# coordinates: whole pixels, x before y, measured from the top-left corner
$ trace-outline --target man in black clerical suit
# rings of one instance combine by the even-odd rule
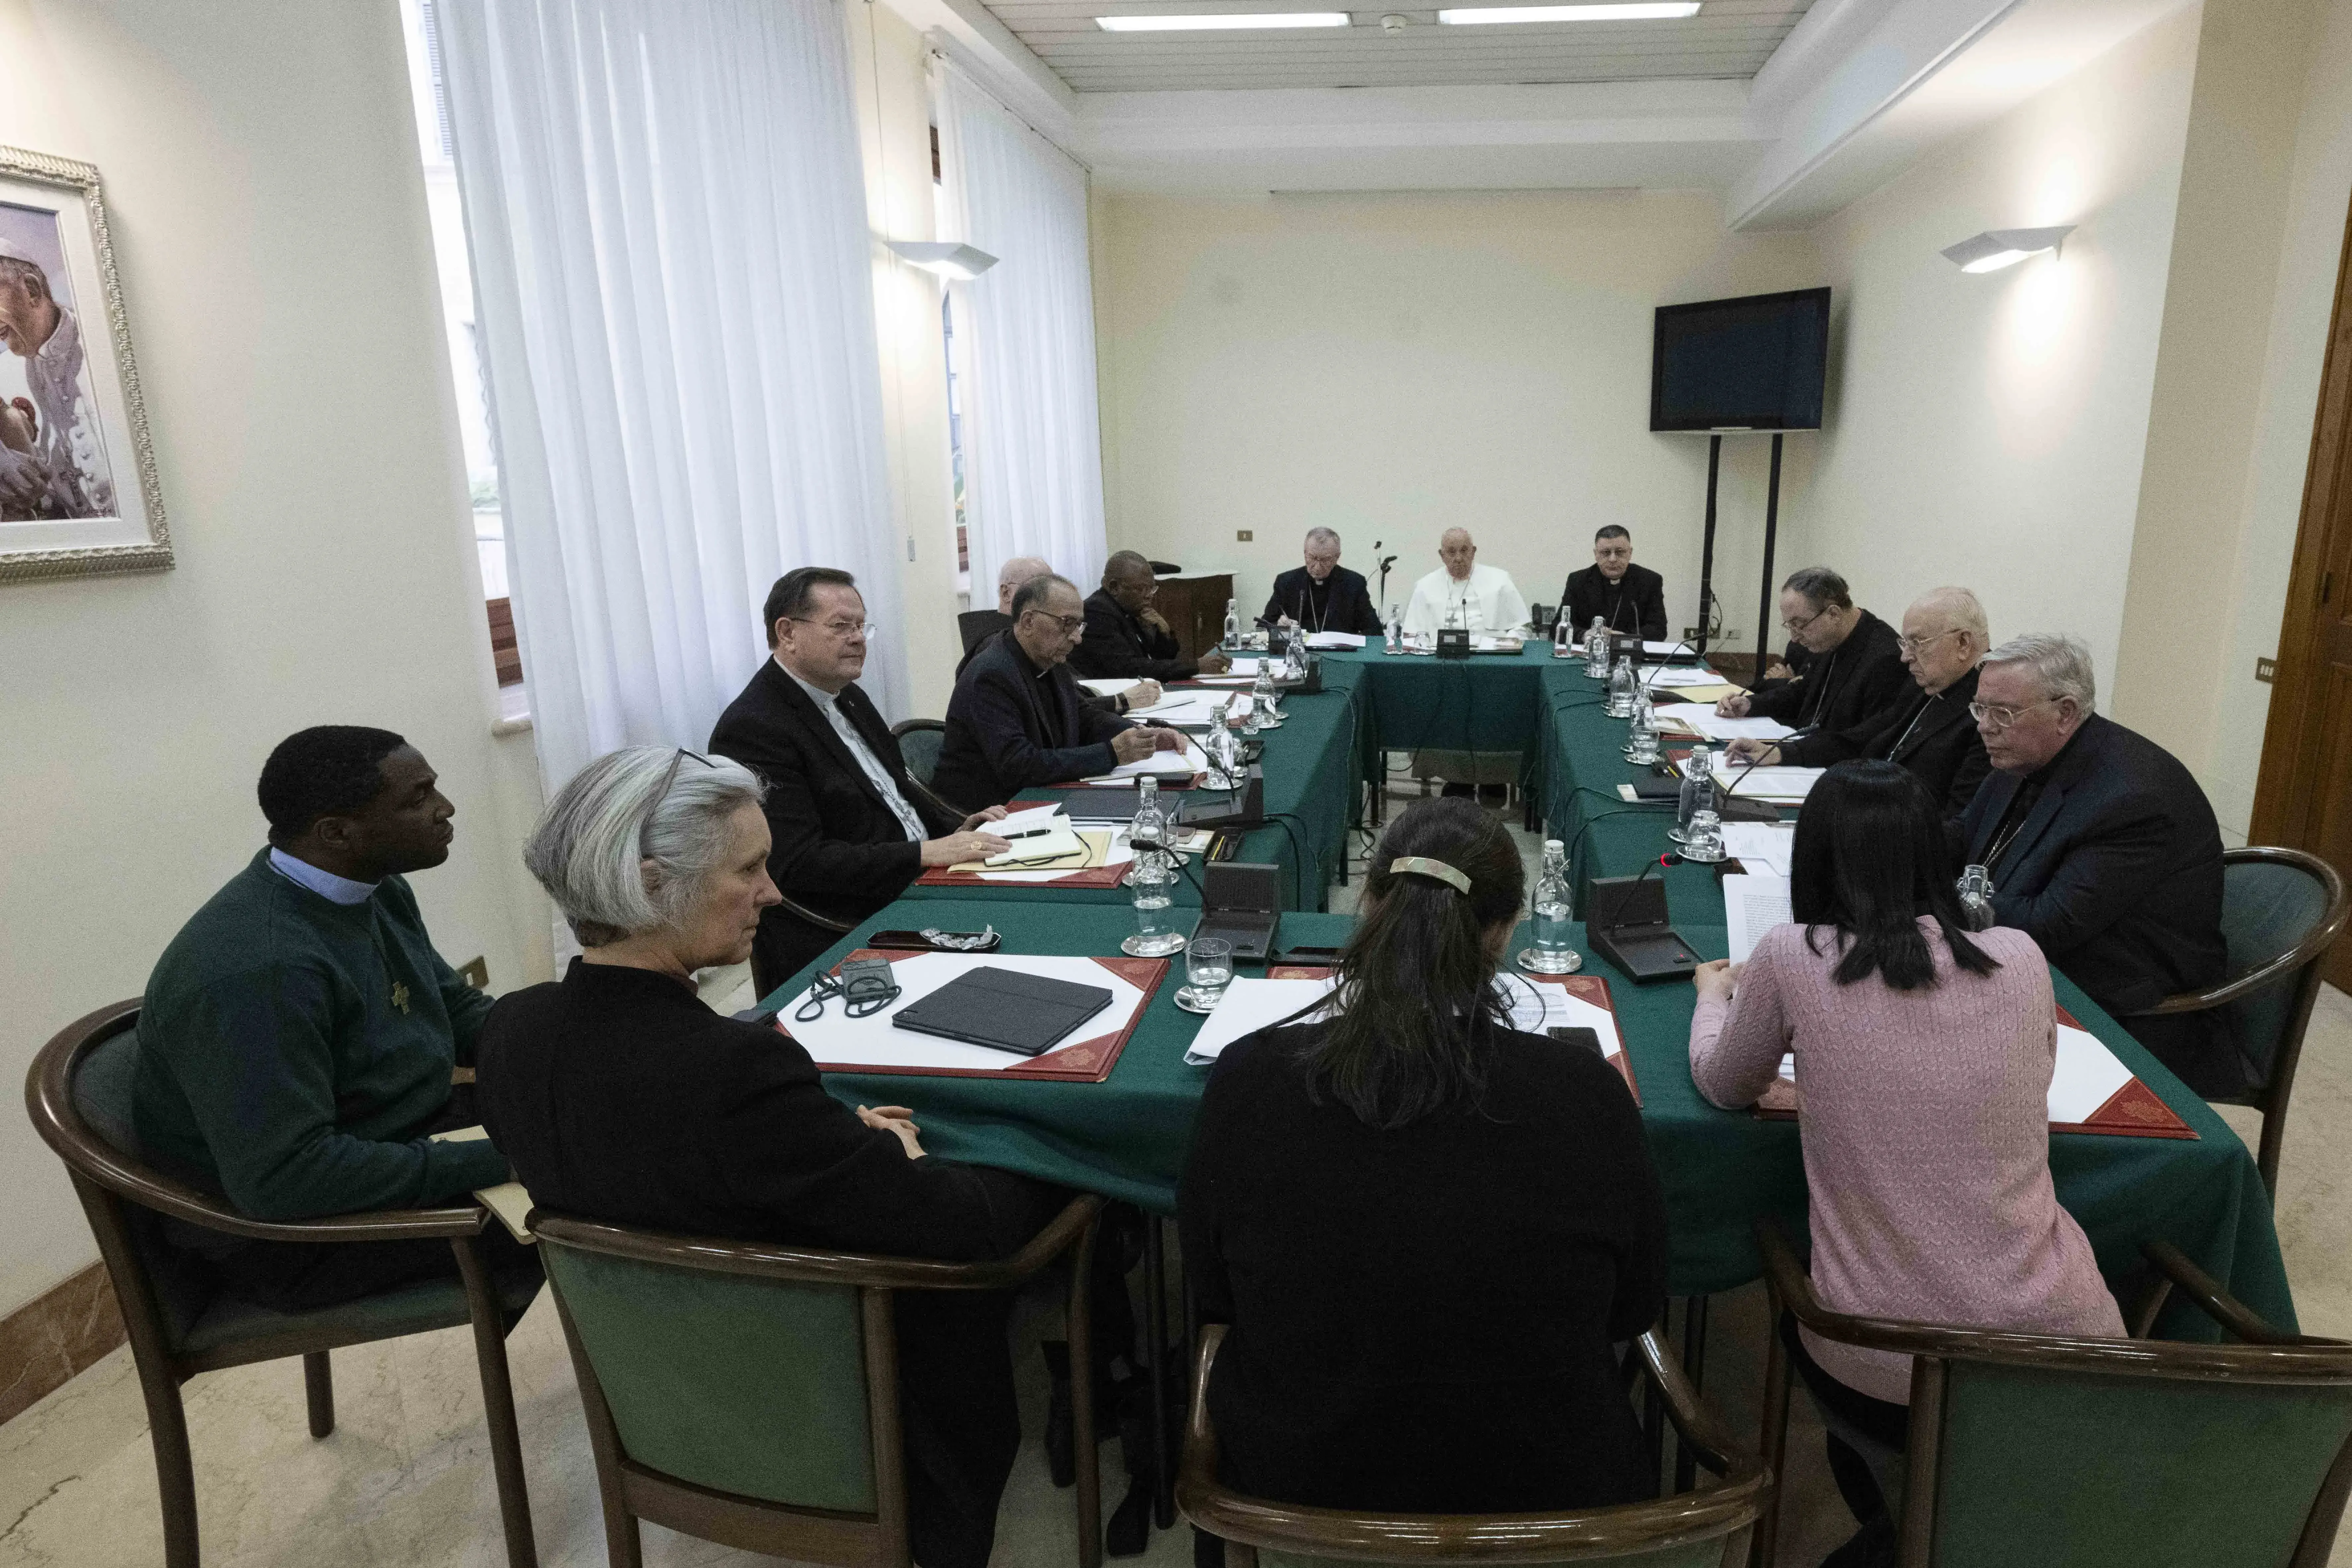
[[[1962,820],[1967,861],[1989,868],[1998,923],[2030,933],[2047,957],[2194,1090],[2210,1097],[2244,1091],[2250,1076],[2221,1013],[2134,1017],[2169,994],[2209,988],[2222,980],[2228,960],[2220,924],[2223,893],[2222,847],[2210,805],[2188,769],[2155,742],[2095,713],[2093,666],[2087,648],[2073,637],[2045,634],[2018,637],[1994,649],[1981,668],[1975,712],[1993,769]]]
[[[1792,574],[1782,585],[1779,606],[1783,626],[1808,656],[1803,670],[1790,679],[1723,698],[1716,710],[1720,716],[1769,718],[1807,732],[1846,731],[1898,701],[1914,683],[1898,653],[1896,632],[1871,613],[1853,605],[1844,578],[1825,567],[1811,567]]]
[[[1939,803],[1949,830],[1953,833],[1991,766],[1969,707],[1977,695],[1978,667],[1990,647],[1984,611],[1975,594],[1961,586],[1933,589],[1906,609],[1896,649],[1915,685],[1895,703],[1841,731],[1824,731],[1779,742],[1736,739],[1725,749],[1727,761],[1821,767],[1856,758],[1891,759],[1913,773]]]
[[[751,767],[768,785],[762,806],[772,832],[769,874],[788,902],[762,910],[751,956],[755,987],[763,996],[832,945],[839,934],[793,913],[794,905],[835,921],[862,921],[897,898],[925,867],[952,865],[1004,851],[1008,843],[985,830],[1001,807],[955,819],[912,785],[898,743],[871,701],[855,683],[866,662],[866,609],[850,573],[806,566],[788,573],[772,586],[763,611],[772,656],[719,717],[709,750]]]
[[[1141,728],[1087,702],[1066,663],[1088,629],[1076,589],[1066,579],[1051,574],[1025,583],[1013,597],[1013,626],[974,656],[959,678],[950,706],[933,789],[947,801],[972,807],[1009,801],[1022,789],[1108,773],[1119,764],[1141,760],[1158,750],[1180,750],[1184,739],[1177,730]]]
[[[1598,618],[1604,628],[1613,632],[1634,633],[1648,640],[1666,640],[1668,621],[1663,595],[1663,576],[1633,563],[1630,531],[1614,524],[1600,528],[1593,541],[1594,565],[1570,573],[1564,584],[1559,605],[1580,638]]]
[[[1336,631],[1379,637],[1384,629],[1363,575],[1340,567],[1341,539],[1334,530],[1318,526],[1307,532],[1303,565],[1278,574],[1263,616],[1264,620],[1298,626],[1309,632]]]
[[[1100,588],[1083,604],[1085,637],[1068,655],[1075,674],[1090,679],[1126,679],[1164,681],[1185,679],[1202,672],[1217,673],[1228,668],[1225,657],[1213,652],[1197,662],[1181,658],[1180,646],[1166,620],[1154,608],[1158,589],[1150,562],[1137,552],[1123,551],[1113,553],[1106,563]]]

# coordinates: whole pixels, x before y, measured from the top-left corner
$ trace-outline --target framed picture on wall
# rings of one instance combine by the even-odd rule
[[[146,415],[110,245],[98,171],[87,163],[0,146],[0,582],[168,568],[173,558],[151,451]]]

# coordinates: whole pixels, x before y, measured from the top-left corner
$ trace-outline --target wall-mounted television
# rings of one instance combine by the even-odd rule
[[[1655,310],[1650,429],[1655,432],[1819,430],[1822,422],[1831,289],[1824,288],[1664,307]]]

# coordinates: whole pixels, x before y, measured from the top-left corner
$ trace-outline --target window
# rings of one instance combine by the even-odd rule
[[[454,389],[472,504],[475,539],[500,687],[520,688],[524,679],[513,627],[494,435],[482,371],[471,279],[439,54],[434,0],[403,0],[404,23],[408,43],[412,90]]]

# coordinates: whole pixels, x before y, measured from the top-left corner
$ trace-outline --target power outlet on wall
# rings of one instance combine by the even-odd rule
[[[2273,683],[2276,672],[2276,659],[2270,658],[2257,658],[2255,678],[2260,683]]]
[[[487,990],[489,983],[489,974],[485,955],[478,955],[457,968],[457,973],[470,984],[478,989]]]
[[[1718,630],[1710,635],[1710,643],[1718,647],[1727,647],[1734,644],[1739,634],[1737,628]],[[1681,636],[1683,641],[1696,643],[1700,631],[1695,626],[1686,626],[1682,629]]]
[[[1236,535],[1237,542],[1248,542],[1254,541],[1254,530],[1238,530]]]

